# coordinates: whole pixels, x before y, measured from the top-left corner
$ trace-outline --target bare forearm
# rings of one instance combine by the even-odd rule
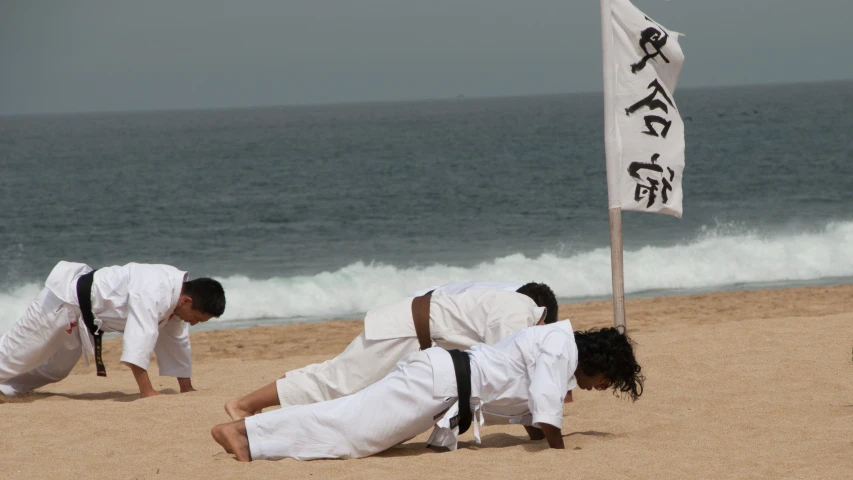
[[[159,395],[159,392],[155,391],[151,383],[149,376],[146,370],[136,365],[128,364],[131,369],[140,391],[141,398],[146,398],[152,396]]]
[[[550,447],[556,449],[565,449],[564,445],[563,440],[561,429],[549,424],[541,423],[537,425],[539,425],[542,432]]]
[[[530,440],[541,440],[545,439],[545,436],[541,429],[534,427],[525,425],[524,427],[529,436]]]
[[[196,391],[193,387],[190,378],[182,378],[178,377],[177,380],[180,388],[180,392],[183,393],[189,392]]]

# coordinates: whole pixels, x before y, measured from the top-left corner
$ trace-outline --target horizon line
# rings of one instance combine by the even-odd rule
[[[15,113],[0,113],[0,118],[62,116],[118,114],[140,114],[218,111],[268,109],[325,107],[388,104],[424,103],[498,99],[549,97],[577,95],[598,95],[603,94],[603,90],[577,90],[579,91],[566,92],[478,95],[469,96],[463,93],[454,96],[438,97],[406,98],[379,100],[350,100],[280,104],[188,107],[135,109],[119,110],[114,109]],[[811,85],[853,82],[853,78],[839,79],[753,83],[707,86],[693,86],[681,88],[677,91],[715,90],[739,88],[770,87],[779,87],[799,85]]]

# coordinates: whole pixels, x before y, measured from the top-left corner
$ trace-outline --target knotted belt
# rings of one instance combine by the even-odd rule
[[[459,412],[457,422],[459,429],[459,435],[465,433],[471,425],[472,421],[472,413],[470,404],[471,394],[471,379],[470,358],[468,353],[456,349],[448,350],[453,362],[455,373],[458,392]],[[454,428],[453,421],[451,418],[451,428]]]
[[[90,272],[79,277],[76,286],[78,301],[84,323],[94,339],[95,360],[98,376],[106,377],[106,372],[102,357],[102,332],[98,329],[94,323],[94,316],[91,303],[92,289],[94,274],[97,269]]]
[[[429,318],[430,302],[431,295],[433,290],[423,295],[414,298],[411,305],[413,320],[416,334],[421,351],[431,347],[432,343]]]

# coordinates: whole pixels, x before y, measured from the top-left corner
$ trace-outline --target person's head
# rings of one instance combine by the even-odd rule
[[[578,387],[587,390],[595,389],[602,390],[612,387],[617,395],[627,394],[634,402],[642,395],[644,378],[641,372],[641,366],[637,363],[633,350],[633,343],[628,336],[620,332],[615,328],[605,328],[574,332],[575,340],[578,350],[578,367],[575,373]]]
[[[558,304],[555,295],[548,285],[541,283],[530,282],[520,287],[517,292],[525,295],[529,297],[540,307],[546,307],[546,313],[544,323],[549,324],[556,322],[558,313]]]
[[[190,281],[184,282],[177,306],[173,312],[183,320],[193,325],[207,321],[211,318],[220,316],[224,313],[226,300],[223,287],[218,281],[208,278],[200,278]]]

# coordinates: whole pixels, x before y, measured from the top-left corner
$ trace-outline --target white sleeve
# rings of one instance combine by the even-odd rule
[[[492,345],[509,336],[527,327],[536,323],[532,318],[535,314],[535,305],[532,301],[528,302],[525,300],[527,297],[522,298],[513,293],[510,298],[503,296],[496,297],[500,300],[495,302],[490,307],[487,319],[485,335],[483,341],[487,344]]]
[[[534,372],[529,393],[529,405],[533,424],[549,424],[561,429],[562,423],[563,401],[568,391],[570,362],[571,364],[569,345],[564,332],[555,331],[548,334],[543,340],[541,350],[535,361]]]
[[[147,371],[151,356],[158,338],[158,330],[159,316],[156,299],[152,299],[148,296],[144,296],[130,292],[128,300],[128,315],[123,336],[123,350],[121,358],[121,363],[133,364]]]
[[[169,320],[161,331],[154,350],[156,355],[160,376],[169,376],[183,378],[191,378],[192,372],[191,353],[189,331],[189,325],[176,316]]]

